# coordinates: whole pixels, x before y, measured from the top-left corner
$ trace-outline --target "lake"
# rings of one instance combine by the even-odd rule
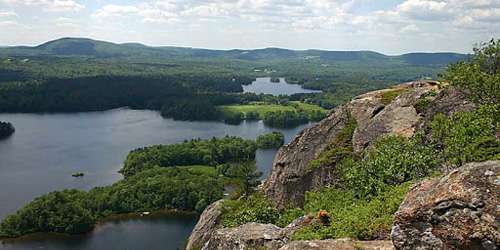
[[[149,145],[178,143],[188,139],[219,137],[230,135],[253,139],[264,132],[279,131],[284,133],[286,142],[290,141],[305,125],[290,129],[274,129],[266,127],[261,121],[245,121],[239,125],[230,125],[219,122],[188,122],[162,118],[158,112],[145,110],[115,109],[110,111],[63,114],[0,114],[0,120],[12,122],[16,128],[15,134],[10,138],[0,141],[0,213],[0,219],[20,208],[35,197],[51,191],[72,188],[87,190],[93,187],[112,184],[122,178],[118,172],[129,150]],[[127,249],[131,250],[150,249],[176,249],[183,246],[197,220],[196,216],[162,216],[157,218],[127,218],[106,223],[88,234],[74,237],[41,235],[12,241],[5,241],[0,245],[0,249],[18,250],[23,249]],[[256,156],[257,167],[266,175],[270,172],[272,161],[277,150],[258,150]],[[84,178],[75,178],[70,175],[76,172],[85,172]]]
[[[284,78],[279,78],[281,82],[271,82],[271,77],[264,77],[262,78],[258,78],[249,85],[243,85],[244,92],[250,92],[259,94],[264,93],[262,94],[283,95],[290,95],[298,93],[320,93],[323,91],[316,90],[304,89],[301,85],[295,84],[290,84],[286,82]]]

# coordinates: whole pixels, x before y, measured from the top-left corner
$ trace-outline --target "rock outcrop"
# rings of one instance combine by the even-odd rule
[[[298,134],[296,138],[279,150],[274,160],[271,174],[262,186],[263,192],[281,209],[287,206],[303,206],[305,192],[329,185],[335,185],[338,181],[335,166],[330,166],[311,169],[309,164],[312,160],[317,158],[335,138],[338,133],[345,127],[351,117],[356,120],[357,126],[352,139],[354,150],[360,152],[371,145],[380,136],[390,134],[396,134],[408,137],[412,136],[416,128],[422,121],[422,117],[416,111],[414,106],[423,94],[438,90],[433,82],[422,82],[418,81],[399,85],[394,88],[370,92],[357,97],[347,104],[337,108],[329,114],[327,118]],[[396,94],[393,99],[386,100],[388,96]]]
[[[271,224],[248,223],[235,228],[226,228],[217,230],[212,237],[207,243],[203,249],[217,250],[234,249],[278,249],[288,241],[286,230],[283,229]]]
[[[222,199],[218,201],[213,203],[206,208],[201,215],[187,242],[186,250],[190,250],[201,249],[211,238],[215,231],[219,226],[221,214]]]
[[[366,250],[390,250],[394,249],[391,241],[357,241],[349,239],[337,239],[335,240],[323,240],[301,241],[293,241],[283,246],[278,250],[335,250],[333,249],[342,250],[357,250],[361,249]]]
[[[500,161],[489,161],[478,163],[470,163],[449,173],[443,177],[424,181],[418,184],[410,190],[395,216],[395,220],[391,235],[393,243],[397,249],[497,249],[500,244],[500,233],[499,229],[500,223]]]

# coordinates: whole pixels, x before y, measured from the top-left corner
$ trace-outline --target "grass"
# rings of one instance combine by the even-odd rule
[[[395,89],[387,91],[382,93],[381,100],[382,104],[387,105],[391,103],[394,99],[407,90],[408,89],[400,88],[399,89]]]
[[[226,105],[218,106],[219,110],[225,113],[243,113],[245,118],[248,113],[252,112],[253,113],[257,113],[260,118],[264,117],[265,114],[270,112],[285,111],[298,111],[296,112],[302,111],[308,113],[317,111],[322,112],[327,112],[327,110],[323,108],[316,105],[304,103],[297,101],[293,101],[286,105],[270,104],[259,102],[243,105]]]

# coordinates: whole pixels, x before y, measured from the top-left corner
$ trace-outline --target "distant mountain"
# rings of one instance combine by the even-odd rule
[[[336,51],[314,50],[293,50],[277,48],[270,48],[247,50],[216,50],[180,47],[152,47],[137,43],[129,43],[119,44],[103,41],[94,40],[86,38],[62,38],[32,47],[23,46],[11,47],[0,47],[0,56],[68,56],[85,57],[108,58],[125,58],[146,57],[170,59],[191,59],[214,58],[233,59],[253,61],[282,60],[300,60],[317,59],[328,62],[343,61],[371,62],[384,60],[398,60],[405,63],[413,65],[443,65],[460,60],[466,59],[468,55],[455,53],[411,53],[398,56],[390,56],[371,51]]]

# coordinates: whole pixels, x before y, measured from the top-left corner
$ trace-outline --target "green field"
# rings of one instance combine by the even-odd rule
[[[286,105],[270,104],[259,102],[243,105],[226,105],[218,106],[219,110],[225,114],[236,113],[243,113],[246,118],[246,113],[253,112],[258,113],[259,117],[264,117],[265,114],[270,112],[285,111],[290,111],[303,112],[308,113],[318,111],[326,114],[327,110],[319,106],[296,101],[293,101]]]

